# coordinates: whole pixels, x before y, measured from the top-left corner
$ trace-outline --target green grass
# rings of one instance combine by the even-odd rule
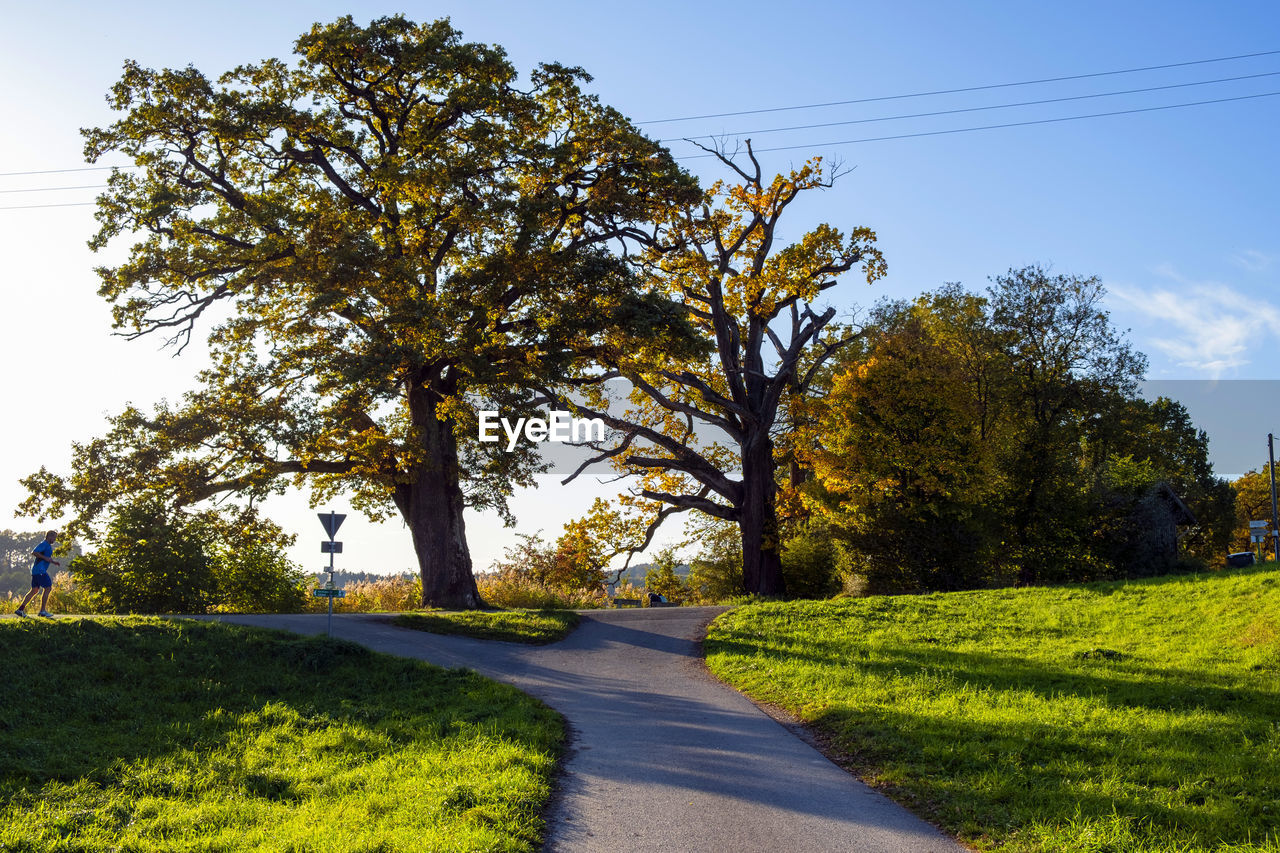
[[[380,655],[348,643],[196,621],[129,619],[6,620],[0,624],[0,681],[6,688],[0,707],[0,851],[34,853],[57,851],[524,851],[536,849],[543,833],[542,813],[564,733],[560,716],[524,694],[471,673]]]
[[[579,623],[579,614],[566,610],[511,610],[507,611],[412,612],[398,615],[392,621],[397,626],[441,634],[453,634],[482,639],[535,644],[543,644],[555,642],[567,636]]]
[[[758,700],[774,703],[810,722],[851,769],[910,808],[980,849],[1011,851],[1280,851],[1280,570],[1263,568],[1112,584],[747,606],[723,615],[712,625],[705,647],[711,671]]]

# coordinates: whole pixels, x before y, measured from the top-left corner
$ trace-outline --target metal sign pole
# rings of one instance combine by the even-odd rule
[[[315,597],[328,597],[328,636],[332,637],[333,598],[338,597],[345,597],[345,591],[336,589],[334,578],[335,568],[333,555],[341,551],[341,543],[336,541],[336,532],[346,518],[346,514],[337,514],[331,511],[327,514],[318,513],[319,520],[324,527],[329,537],[327,542],[322,541],[322,552],[329,552],[329,578],[325,587],[314,591]]]
[[[330,589],[335,588],[334,577],[334,555],[332,547],[330,549],[329,572],[330,576],[328,585]],[[328,596],[328,636],[332,638],[333,595]],[[331,520],[333,515],[332,510],[330,514]],[[333,538],[331,533],[330,542],[332,542]],[[332,520],[330,524],[330,529],[332,529]]]
[[[1275,472],[1274,443],[1274,434],[1268,433],[1270,487],[1272,506],[1273,557],[1280,562],[1280,513],[1277,509],[1277,496]]]

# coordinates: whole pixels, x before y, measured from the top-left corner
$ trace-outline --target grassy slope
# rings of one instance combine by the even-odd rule
[[[563,610],[514,610],[506,611],[413,612],[398,615],[391,621],[397,626],[441,634],[455,634],[482,639],[535,644],[547,644],[563,639],[577,626],[580,617],[576,612]]]
[[[543,833],[540,811],[548,795],[563,725],[558,715],[518,691],[465,672],[375,654],[352,644],[200,622],[121,619],[0,622],[0,679],[7,693],[0,705],[0,851],[202,850],[250,851],[533,850]]]
[[[750,606],[728,613],[713,623],[705,649],[712,672],[756,698],[780,705],[814,724],[860,775],[950,831],[984,849],[1051,851],[1113,851],[1280,850],[1280,572],[1272,568],[1114,584]]]

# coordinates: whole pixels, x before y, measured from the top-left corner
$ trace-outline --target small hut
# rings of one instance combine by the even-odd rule
[[[1178,540],[1188,527],[1197,524],[1197,519],[1185,503],[1165,481],[1151,487],[1130,506],[1123,524],[1124,541],[1119,543],[1116,564],[1128,578],[1145,577],[1166,574],[1173,570],[1178,560]]]

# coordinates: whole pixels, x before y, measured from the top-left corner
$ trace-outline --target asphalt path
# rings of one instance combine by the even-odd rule
[[[579,627],[563,642],[541,647],[439,635],[394,627],[384,615],[348,614],[333,616],[333,635],[387,653],[423,660],[446,667],[466,667],[529,692],[563,714],[570,724],[571,741],[548,817],[547,851],[611,851],[630,853],[696,851],[818,853],[855,850],[870,853],[958,853],[966,849],[845,772],[735,691],[708,675],[697,648],[707,624],[722,608],[636,608],[584,613]],[[327,615],[209,616],[224,621],[315,634],[326,632]]]

